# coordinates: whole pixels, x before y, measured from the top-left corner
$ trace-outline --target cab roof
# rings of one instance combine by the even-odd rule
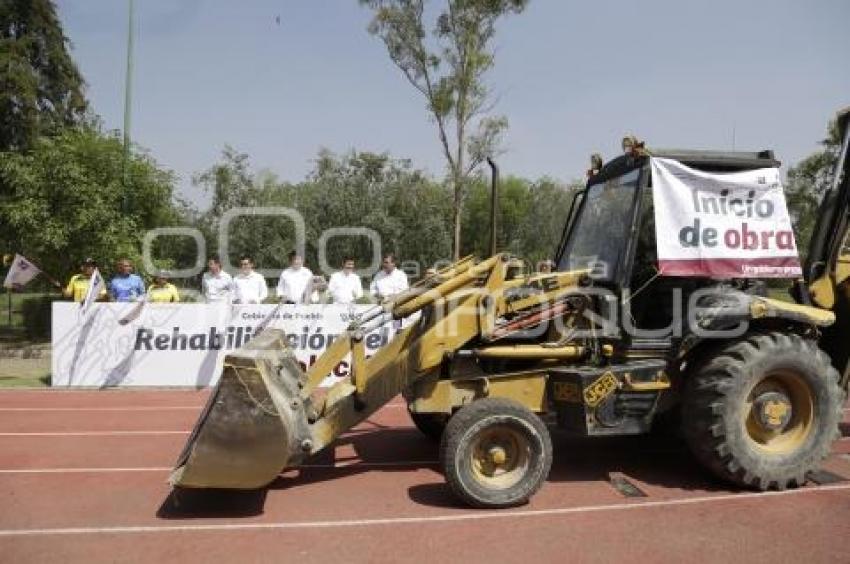
[[[650,156],[662,158],[674,159],[690,167],[707,172],[735,172],[754,169],[779,167],[782,163],[775,159],[773,150],[764,150],[755,152],[737,151],[723,151],[676,149],[658,149],[652,148]],[[598,174],[588,179],[588,185],[618,177],[633,169],[643,166],[647,160],[647,156],[632,157],[627,155],[620,155],[606,163]]]
[[[775,159],[773,150],[764,150],[756,152],[732,151],[691,150],[683,149],[659,149],[652,151],[652,156],[677,160],[690,167],[711,172],[731,172],[761,168],[772,168],[781,166],[781,162]]]

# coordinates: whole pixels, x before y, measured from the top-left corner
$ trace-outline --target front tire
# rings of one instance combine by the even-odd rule
[[[754,335],[725,347],[705,362],[686,381],[683,405],[683,433],[690,448],[698,460],[717,476],[736,485],[764,490],[799,486],[805,483],[808,473],[815,470],[829,453],[832,442],[839,436],[839,425],[842,418],[842,392],[837,371],[833,368],[827,355],[813,343],[795,335],[771,333]]]
[[[462,408],[450,419],[442,438],[441,457],[446,480],[455,495],[471,506],[483,508],[499,508],[524,504],[541,487],[548,475],[552,462],[552,445],[548,430],[543,422],[536,414],[517,402],[502,398],[484,398]]]

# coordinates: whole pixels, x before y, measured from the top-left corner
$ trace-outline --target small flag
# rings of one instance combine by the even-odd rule
[[[97,268],[95,268],[91,276],[86,294],[80,306],[80,315],[85,316],[89,310],[92,303],[94,303],[105,288],[105,283]]]
[[[20,288],[27,284],[42,271],[22,255],[16,254],[14,258],[11,266],[4,281],[3,286],[7,288]]]

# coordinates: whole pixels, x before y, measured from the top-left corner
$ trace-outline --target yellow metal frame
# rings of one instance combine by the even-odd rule
[[[493,376],[481,375],[471,379],[438,380],[437,376],[444,359],[478,336],[495,328],[499,317],[551,303],[573,292],[587,271],[559,272],[506,281],[509,256],[497,255],[478,263],[467,257],[441,271],[382,305],[384,311],[395,319],[405,319],[421,311],[421,319],[403,330],[387,345],[366,359],[363,330],[356,326],[338,338],[307,372],[301,395],[303,400],[311,399],[320,383],[335,366],[350,355],[351,377],[334,385],[323,398],[315,402],[317,418],[311,425],[313,453],[325,447],[341,433],[366,418],[397,394],[419,381],[425,382],[417,388],[410,409],[417,412],[447,413],[479,397],[509,397],[538,412],[545,410],[546,371]],[[587,353],[582,346],[509,345],[480,347],[472,352],[478,359],[521,358],[548,361],[578,360]],[[529,291],[517,298],[515,291],[521,288]]]
[[[817,326],[827,326],[832,324],[835,320],[835,314],[831,311],[815,307],[807,306],[769,298],[754,298],[750,306],[750,314],[753,319],[758,319],[768,317],[795,317]]]
[[[547,375],[545,371],[538,370],[534,371],[480,377],[472,379],[444,380],[428,379],[415,383],[408,408],[414,413],[439,413],[450,414],[455,410],[476,400],[488,397],[510,398],[520,403],[532,411],[540,413],[545,412],[547,403],[546,390]]]

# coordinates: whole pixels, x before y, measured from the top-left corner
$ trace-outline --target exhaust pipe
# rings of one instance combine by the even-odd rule
[[[493,159],[488,156],[487,162],[491,170],[491,199],[490,222],[490,249],[489,256],[494,256],[497,252],[497,226],[498,198],[499,168]]]

